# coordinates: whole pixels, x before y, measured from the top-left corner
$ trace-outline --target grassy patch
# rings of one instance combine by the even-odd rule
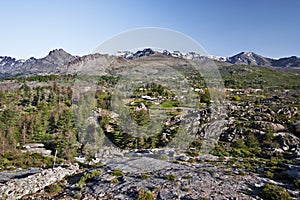
[[[176,179],[176,175],[172,174],[167,174],[166,176],[165,174],[165,179],[172,181],[175,181]]]
[[[51,195],[53,195],[57,194],[62,191],[63,188],[59,185],[61,184],[54,183],[56,184],[53,184],[45,188],[45,191]]]
[[[178,107],[179,105],[179,101],[175,100],[168,100],[164,101],[161,105],[163,108],[167,108]]]
[[[149,176],[151,175],[147,174],[144,173],[140,175],[141,180],[142,179],[147,179],[151,177]]]
[[[270,200],[290,200],[292,199],[288,192],[286,192],[284,188],[273,184],[267,183],[262,188],[261,194],[262,198]]]
[[[113,178],[110,182],[112,184],[118,184],[119,182],[117,178]]]
[[[89,178],[90,179],[91,179],[102,174],[102,171],[100,170],[92,170],[91,172],[85,173],[84,174],[80,179],[78,183],[78,185],[81,189]]]
[[[147,190],[146,190],[143,189],[139,191],[137,196],[137,200],[154,200],[154,197],[153,193]]]
[[[120,177],[125,175],[124,174],[120,169],[115,169],[110,173],[114,176]]]

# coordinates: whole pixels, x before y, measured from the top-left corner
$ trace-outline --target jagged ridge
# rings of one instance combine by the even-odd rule
[[[160,52],[147,48],[146,49],[138,51],[134,53],[129,51],[119,51],[115,56],[98,54],[91,54],[80,57],[81,56],[74,56],[61,49],[57,49],[50,51],[46,57],[38,59],[32,57],[27,60],[19,60],[6,56],[0,56],[0,78],[4,78],[18,76],[40,75],[70,73],[76,73],[78,66],[85,67],[85,64],[88,63],[88,68],[92,67],[94,71],[95,67],[94,64],[106,62],[112,69],[114,63],[126,63],[126,60],[135,60],[151,56],[158,55],[173,58],[178,58],[191,60],[196,59],[210,59],[233,64],[238,64],[262,66],[272,66],[285,68],[286,67],[300,67],[300,58],[293,56],[285,58],[274,59],[261,56],[252,52],[243,52],[231,57],[210,56],[202,55],[196,52],[182,53],[179,51],[175,51],[171,52],[167,50],[164,50]],[[91,62],[93,66],[89,66]],[[67,71],[68,69],[72,69],[71,71]],[[98,71],[103,69],[96,70]]]

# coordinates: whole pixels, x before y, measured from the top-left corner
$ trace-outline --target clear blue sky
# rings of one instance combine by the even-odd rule
[[[98,0],[54,0],[50,1],[28,0],[9,0],[0,2],[1,8],[0,17],[1,21],[0,42],[0,55],[6,55],[19,58],[40,57],[46,56],[51,49],[62,48],[75,55],[82,55],[90,53],[101,43],[112,36],[124,31],[140,27],[162,27],[176,30],[190,36],[203,46],[209,54],[228,56],[244,51],[253,51],[264,56],[275,57],[280,57],[294,55],[300,56],[300,0],[294,0],[164,0],[108,0],[104,1]]]

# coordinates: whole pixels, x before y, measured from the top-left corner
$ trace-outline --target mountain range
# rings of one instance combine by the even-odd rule
[[[26,60],[20,60],[6,56],[0,56],[0,78],[3,78],[19,76],[38,75],[57,74],[66,73],[66,69],[75,74],[79,67],[88,66],[92,72],[94,69],[94,65],[100,62],[102,66],[106,65],[112,67],[118,67],[122,63],[131,62],[131,60],[137,60],[154,55],[158,55],[169,59],[175,58],[185,59],[198,59],[202,60],[207,59],[211,59],[222,63],[244,65],[266,66],[270,66],[284,68],[300,68],[300,58],[295,56],[277,59],[269,58],[250,52],[242,52],[231,57],[209,56],[204,56],[194,52],[182,53],[179,51],[175,51],[171,52],[167,50],[160,51],[155,51],[149,48],[135,52],[125,51],[119,51],[116,55],[98,54],[99,53],[82,56],[74,56],[61,49],[51,50],[47,56],[39,59],[32,57]],[[96,69],[100,71],[104,69]],[[175,61],[179,63],[178,59]]]
[[[260,55],[256,54],[252,52],[242,52],[238,54],[228,58],[227,61],[233,64],[256,65],[254,66],[265,66],[284,67],[300,67],[300,58],[294,56],[283,58],[276,59],[264,57]]]

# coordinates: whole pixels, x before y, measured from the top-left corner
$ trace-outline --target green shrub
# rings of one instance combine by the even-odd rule
[[[243,148],[247,148],[243,140],[241,139],[237,140],[232,143],[232,145],[234,148],[238,148],[242,149]]]
[[[265,171],[264,175],[268,178],[272,179],[273,177],[274,179],[274,174],[273,173],[269,171]]]
[[[137,200],[154,200],[154,195],[150,191],[142,189],[143,190],[140,190],[137,196]]]
[[[167,174],[169,175],[165,175],[165,179],[172,181],[175,181],[176,179],[176,175],[172,174]]]
[[[150,116],[148,110],[142,110],[136,111],[138,110],[131,109],[130,112],[131,117],[133,118],[138,125],[144,125],[149,124],[150,120]]]
[[[73,196],[75,199],[81,199],[82,198],[82,194],[79,192],[77,193]]]
[[[241,101],[241,97],[238,96],[236,95],[232,97],[232,100],[235,101]]]
[[[78,183],[78,185],[81,189],[84,185],[85,183],[88,179],[91,179],[102,174],[102,171],[100,170],[92,170],[92,171],[88,173],[84,173],[84,174],[80,179]]]
[[[195,157],[199,156],[199,151],[195,150],[187,150],[184,152],[190,156]]]
[[[40,155],[42,154],[35,153],[29,154],[31,153],[20,153],[16,152],[13,154],[7,154],[8,158],[5,158],[2,154],[2,157],[0,154],[0,167],[4,169],[4,170],[11,167],[12,166],[19,168],[23,168],[36,167],[48,168],[53,166],[53,158],[51,157]],[[59,160],[58,158],[57,162],[61,162],[60,158]]]
[[[284,188],[276,185],[274,184],[267,183],[262,187],[262,191],[261,194],[262,198],[266,199],[267,200],[290,200],[292,199],[288,192],[286,192]]]
[[[295,181],[294,179],[294,184],[295,188],[300,189],[300,179],[296,179]]]
[[[210,200],[210,198],[204,197],[200,197],[199,200]]]
[[[168,156],[166,155],[159,155],[158,158],[160,160],[168,160]]]
[[[61,190],[62,192],[62,187],[58,184],[53,184],[45,188],[45,191],[50,194],[53,195],[59,193]]]
[[[114,176],[118,176],[116,177],[124,176],[124,173],[119,169],[115,169],[110,173]]]
[[[203,94],[202,96],[201,94],[200,101],[201,103],[205,103],[210,104],[210,95],[208,94]]]
[[[179,105],[179,101],[175,100],[167,100],[163,102],[161,106],[164,108],[178,107]]]
[[[140,175],[141,179],[147,179],[151,177],[149,176],[151,175],[147,174],[144,173]]]
[[[113,178],[110,182],[112,184],[118,184],[119,182],[117,178]]]
[[[239,172],[239,175],[243,176],[247,174],[242,170],[237,171]]]

